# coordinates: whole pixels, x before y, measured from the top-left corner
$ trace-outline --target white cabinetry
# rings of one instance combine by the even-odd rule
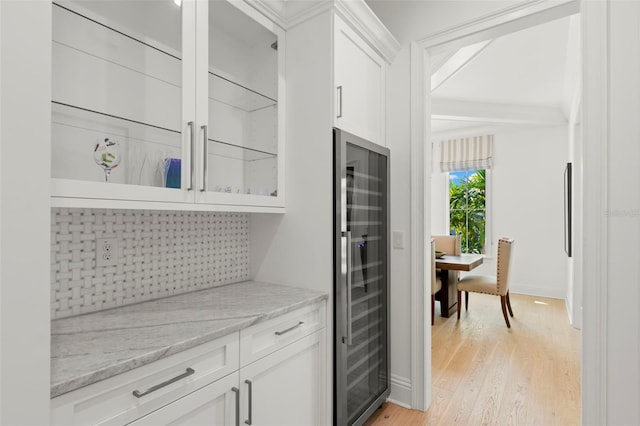
[[[253,363],[241,368],[240,373],[240,380],[244,394],[242,404],[243,419],[253,425],[274,425],[309,426],[326,424],[325,418],[325,403],[319,403],[325,399],[325,370],[321,368],[325,350],[325,332],[322,330],[301,339]]]
[[[374,51],[356,31],[345,23],[339,16],[334,16],[334,81],[336,89],[335,126],[339,128],[384,146],[385,136],[385,110],[386,64],[382,57]]]
[[[124,424],[145,425],[233,425],[247,421],[255,425],[315,425],[326,424],[326,301],[295,310],[216,340],[54,398],[51,403],[51,425],[120,425]]]
[[[243,1],[196,0],[183,2],[181,7],[168,0],[151,0],[143,2],[96,2],[76,0],[62,0],[53,4],[52,83],[52,192],[54,206],[203,210],[262,211],[284,211],[284,65],[285,35],[283,30]],[[110,144],[104,150],[100,143]]]
[[[239,364],[239,349],[238,332],[216,340],[93,384],[55,398],[51,402],[51,425],[119,425],[126,424],[213,383],[238,370]],[[180,404],[185,414],[203,405],[194,398],[186,404]],[[206,391],[208,395],[217,400],[218,396]],[[214,408],[216,415],[219,408]]]
[[[287,425],[298,426],[326,424],[326,362],[325,358],[326,346],[325,323],[326,308],[323,304],[309,306],[256,325],[241,331],[240,374],[242,417],[248,424],[259,425]]]

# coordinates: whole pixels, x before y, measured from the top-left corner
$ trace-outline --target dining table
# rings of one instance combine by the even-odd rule
[[[457,294],[456,281],[455,277],[457,276],[456,271],[471,271],[483,263],[484,255],[480,254],[472,254],[450,255],[446,254],[435,260],[435,268],[440,270],[440,277],[442,284],[442,288],[436,294],[436,300],[440,300],[441,310],[441,316],[447,318],[457,311]]]

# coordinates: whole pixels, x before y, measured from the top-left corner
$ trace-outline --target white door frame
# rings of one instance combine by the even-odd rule
[[[429,304],[425,284],[429,279],[424,268],[425,248],[430,232],[424,225],[430,223],[430,181],[432,159],[429,147],[431,106],[430,93],[430,56],[442,49],[450,49],[489,39],[576,13],[582,10],[583,51],[588,45],[593,53],[588,60],[583,59],[583,143],[582,157],[576,159],[577,167],[576,179],[581,179],[594,195],[589,197],[585,194],[582,206],[584,217],[583,228],[575,231],[583,237],[580,241],[606,241],[606,230],[601,213],[605,202],[606,174],[602,152],[607,144],[603,114],[607,107],[602,100],[605,92],[603,74],[606,61],[606,43],[598,40],[606,40],[606,18],[604,2],[591,2],[583,0],[531,0],[451,28],[411,43],[411,228],[416,238],[412,239],[411,264],[411,358],[412,408],[426,411],[431,402],[431,350],[431,336]],[[590,315],[584,315],[582,335],[582,423],[604,424],[606,409],[605,373],[606,287],[602,285],[606,265],[600,244],[595,244],[591,251],[583,250],[583,312]]]

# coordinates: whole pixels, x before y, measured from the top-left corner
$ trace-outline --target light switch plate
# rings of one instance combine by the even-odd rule
[[[115,238],[100,238],[96,240],[96,266],[99,267],[108,266],[112,266],[117,265],[117,258],[118,254],[117,239]]]
[[[398,249],[404,249],[405,247],[405,240],[404,231],[393,231],[392,235],[393,241],[393,248]]]

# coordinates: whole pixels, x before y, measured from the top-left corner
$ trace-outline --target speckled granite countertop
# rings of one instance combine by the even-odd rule
[[[327,298],[327,294],[309,290],[259,282],[247,281],[122,307],[53,321],[51,327],[51,398],[124,372],[237,331],[260,322]]]

